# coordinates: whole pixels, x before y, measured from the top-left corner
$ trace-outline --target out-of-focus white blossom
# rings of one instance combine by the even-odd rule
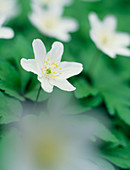
[[[16,16],[19,11],[17,10],[19,10],[18,6],[17,2],[18,4],[17,0],[0,0],[0,16],[2,16],[6,17],[7,20],[15,16],[15,14]]]
[[[32,8],[33,6],[33,10],[32,14],[29,15],[29,18],[32,24],[43,34],[50,37],[53,37],[59,40],[64,41],[66,42],[71,40],[70,32],[75,32],[78,28],[78,24],[75,19],[70,18],[66,17],[62,17],[62,12],[63,14],[62,8],[58,7],[52,7],[47,10],[45,9],[43,9],[37,5],[34,5],[33,3]]]
[[[74,0],[32,0],[32,3],[40,3],[38,4],[44,7],[45,7],[48,6],[46,7],[54,6],[58,6],[62,7],[70,5],[73,1]]]
[[[111,15],[106,16],[103,21],[103,22],[100,21],[95,13],[90,13],[89,18],[89,19],[91,25],[91,29],[90,34],[91,38],[99,49],[105,53],[112,58],[115,58],[117,54],[130,57],[130,49],[129,49],[126,47],[130,45],[130,34],[120,32],[116,31],[117,21],[115,17]]]
[[[0,38],[3,39],[10,39],[14,37],[14,32],[11,28],[3,26],[4,23],[6,19],[5,17],[0,17]]]
[[[92,135],[94,128],[97,132],[98,127],[96,127],[90,120],[89,124],[82,120],[81,122],[79,121],[80,117],[75,118],[70,116],[66,117],[56,117],[52,115],[48,116],[43,115],[39,117],[33,116],[25,116],[22,121],[20,125],[21,132],[20,133],[13,131],[9,135],[5,135],[0,144],[3,149],[1,154],[4,158],[2,162],[4,170],[114,170],[114,167],[110,163],[96,155],[98,154],[96,150],[92,148],[89,142],[90,138]],[[91,130],[91,135],[89,134]]]

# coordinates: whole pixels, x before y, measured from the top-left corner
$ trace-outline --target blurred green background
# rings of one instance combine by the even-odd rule
[[[88,14],[91,12],[96,12],[100,19],[109,14],[115,15],[117,18],[117,29],[118,31],[130,33],[130,0],[103,0],[95,2],[87,2],[78,0],[74,0],[74,2],[71,6],[65,7],[63,16],[75,18],[79,24],[79,30],[76,32],[71,34],[72,38],[71,42],[64,43],[65,49],[62,60],[79,62],[83,64],[84,68],[83,72],[78,76],[71,78],[70,82],[75,85],[77,89],[71,97],[67,96],[67,100],[73,99],[73,103],[69,109],[69,103],[66,103],[68,110],[65,112],[73,112],[73,114],[77,114],[84,113],[97,118],[100,122],[100,115],[104,117],[102,124],[108,124],[111,126],[110,131],[118,141],[114,140],[111,141],[111,137],[107,133],[104,141],[102,137],[100,145],[100,155],[112,163],[116,168],[123,169],[130,169],[130,58],[119,56],[115,59],[110,58],[97,49],[95,45],[89,37],[90,25],[88,19]],[[38,38],[44,42],[48,50],[50,49],[51,45],[56,39],[47,37],[41,34],[30,22],[27,15],[31,12],[30,0],[19,0],[19,5],[21,10],[18,16],[10,20],[6,25],[11,27],[15,32],[15,37],[11,40],[6,40],[0,39],[0,112],[1,120],[0,118],[1,129],[11,123],[18,122],[22,114],[27,101],[33,106],[40,84],[37,80],[37,77],[31,73],[26,72],[21,68],[20,61],[21,58],[34,58],[32,43],[33,39]],[[40,104],[44,104],[49,101],[53,94],[47,94],[42,90],[39,100]],[[93,114],[93,112],[97,113],[98,115]],[[60,101],[60,96],[58,100]]]

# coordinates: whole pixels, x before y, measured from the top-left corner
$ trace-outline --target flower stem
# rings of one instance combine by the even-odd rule
[[[40,87],[38,91],[37,97],[36,98],[35,103],[37,103],[39,98],[41,89],[41,84]]]
[[[37,103],[39,98],[41,89],[41,85],[40,85],[36,98],[34,105],[32,108],[32,110],[31,114],[34,114],[36,110]]]

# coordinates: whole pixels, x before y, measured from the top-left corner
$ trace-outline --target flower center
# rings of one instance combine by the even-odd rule
[[[105,44],[107,44],[107,37],[104,36],[102,39],[102,43]]]
[[[108,31],[103,31],[105,30],[101,31],[101,40],[100,40],[102,45],[106,46],[107,47],[111,47],[115,41],[115,35],[112,33]]]
[[[43,76],[47,78],[54,79],[52,80],[56,81],[56,78],[60,76],[62,74],[61,70],[63,70],[58,66],[60,65],[52,60],[50,61],[49,57],[48,59],[44,61],[43,67],[41,68]]]
[[[45,27],[48,29],[52,29],[56,27],[59,23],[59,18],[56,17],[51,15],[50,15],[46,16],[46,17],[44,21]]]
[[[33,145],[33,156],[34,156],[33,158],[36,165],[37,166],[42,169],[44,168],[48,169],[53,168],[51,169],[55,169],[55,167],[59,166],[60,162],[64,159],[64,154],[65,152],[64,147],[64,143],[60,137],[59,135],[58,139],[56,135],[55,137],[54,134],[47,134],[49,135],[45,135],[45,136],[38,139],[36,141],[35,145]]]
[[[47,74],[51,74],[51,69],[48,68],[46,71]]]

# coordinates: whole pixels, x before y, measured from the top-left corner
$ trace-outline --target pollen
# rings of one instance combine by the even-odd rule
[[[47,58],[44,62],[42,69],[41,67],[43,76],[49,79],[50,78],[54,80],[55,82],[56,80],[56,78],[60,76],[62,73],[58,71],[62,69],[57,67],[59,67],[59,63],[57,62],[52,61],[54,60],[48,61],[51,59]]]

